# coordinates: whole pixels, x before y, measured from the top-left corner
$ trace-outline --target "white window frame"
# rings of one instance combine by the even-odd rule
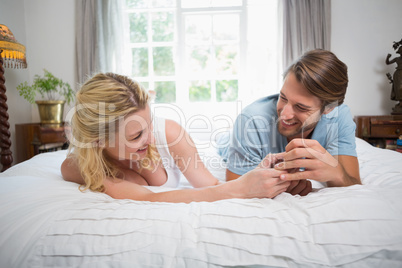
[[[129,43],[130,52],[134,48],[147,48],[148,52],[148,76],[138,76],[134,78],[140,82],[148,82],[148,89],[154,91],[156,82],[174,81],[176,84],[176,99],[175,103],[179,105],[184,105],[190,102],[189,97],[189,85],[185,76],[185,32],[184,17],[189,14],[207,14],[240,13],[239,20],[240,27],[239,40],[239,70],[237,75],[222,77],[219,80],[225,79],[230,80],[238,80],[238,97],[241,97],[242,80],[241,78],[244,71],[245,61],[245,53],[247,44],[246,39],[247,19],[246,0],[243,1],[241,6],[229,7],[190,8],[181,8],[181,0],[176,0],[176,7],[156,8],[128,9],[126,13],[135,13],[148,12],[148,22],[147,42],[141,43]],[[153,42],[152,37],[151,22],[152,18],[151,14],[155,12],[171,12],[175,13],[175,29],[174,40],[170,42]],[[173,47],[175,66],[175,75],[171,76],[155,76],[153,68],[153,49],[156,47],[168,47]],[[195,76],[194,79],[206,80],[211,81],[211,103],[216,103],[216,88],[215,83],[218,77]]]
[[[152,42],[152,26],[151,22],[152,18],[151,14],[158,12],[171,12],[175,13],[177,12],[175,7],[169,7],[165,8],[153,8],[131,9],[127,9],[126,13],[137,13],[148,12],[148,18],[147,22],[148,26],[147,37],[147,42],[141,43],[129,43],[129,47],[130,51],[134,48],[147,48],[148,52],[148,76],[138,76],[133,78],[140,82],[148,82],[148,90],[155,91],[155,82],[173,81],[177,81],[177,73],[175,69],[175,75],[171,76],[158,76],[157,80],[153,68],[153,53],[154,48],[159,47],[172,47],[172,52],[174,56],[175,52],[175,48],[177,43],[177,33],[174,34],[174,40],[169,42]]]
[[[243,0],[241,6],[227,7],[216,7],[194,8],[181,8],[181,0],[177,0],[177,13],[176,17],[178,42],[177,45],[177,55],[178,63],[177,61],[178,70],[177,75],[179,78],[176,85],[176,103],[179,105],[184,105],[190,102],[189,97],[189,85],[187,82],[185,71],[186,47],[185,40],[185,16],[189,14],[209,15],[218,14],[228,14],[239,13],[239,42],[235,42],[239,44],[239,70],[237,75],[223,76],[213,76],[211,77],[206,75],[194,76],[194,80],[197,79],[206,80],[211,82],[211,101],[207,102],[210,104],[217,103],[216,98],[216,80],[238,80],[238,99],[241,95],[242,81],[242,75],[244,72],[244,67],[246,66],[245,55],[244,51],[247,51],[247,40],[246,36],[247,24],[247,9],[246,0]],[[193,102],[191,102],[192,105],[198,105]]]

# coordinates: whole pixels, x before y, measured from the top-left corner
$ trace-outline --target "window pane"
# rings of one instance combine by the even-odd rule
[[[238,94],[238,81],[236,80],[223,80],[221,81],[216,81],[216,93],[217,101],[220,102],[229,101],[233,101],[237,100]]]
[[[194,102],[199,101],[210,101],[211,99],[211,86],[210,81],[192,81],[190,86],[189,93],[189,97],[190,101]]]
[[[153,50],[153,58],[154,74],[158,76],[174,75],[175,73],[175,68],[174,64],[173,57],[172,47],[155,47]]]
[[[196,43],[203,42],[211,40],[211,34],[212,17],[208,15],[187,15],[185,21],[185,27],[186,43]]]
[[[234,75],[238,73],[238,47],[236,46],[216,46],[215,49],[216,61],[216,65],[217,67],[216,72],[220,75]]]
[[[224,15],[214,15],[213,18],[213,32],[214,40],[239,40],[239,36],[240,32],[239,27],[239,15],[235,14],[226,14]]]
[[[175,82],[173,81],[165,81],[163,82],[155,82],[156,99],[155,100],[156,103],[166,103],[175,102],[176,100],[176,89]]]
[[[146,13],[131,13],[129,14],[130,26],[130,41],[134,43],[139,42],[145,42],[148,40],[147,35],[148,26],[147,22],[148,14]]]
[[[176,0],[152,0],[152,6],[155,7],[175,7],[176,5]]]
[[[186,52],[187,53],[186,57],[187,61],[186,70],[190,72],[200,74],[200,73],[204,73],[208,70],[208,66],[211,62],[211,58],[210,47],[208,46],[198,46],[196,47],[187,47]]]
[[[149,90],[149,82],[139,82],[141,86],[142,85],[146,90]]]
[[[132,73],[134,77],[141,76],[147,76],[148,74],[148,49],[146,48],[133,48],[132,51]]]
[[[126,0],[126,6],[129,8],[140,8],[147,7],[148,0]]]
[[[153,41],[159,42],[168,41],[173,41],[174,39],[174,17],[173,12],[158,12],[152,14],[152,23],[153,37]]]

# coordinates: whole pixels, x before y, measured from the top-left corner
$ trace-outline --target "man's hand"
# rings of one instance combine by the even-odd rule
[[[321,146],[318,141],[307,139],[293,139],[286,147],[286,152],[278,154],[277,157],[282,158],[284,161],[275,165],[275,169],[282,170],[296,170],[296,172],[286,174],[282,174],[280,178],[284,180],[301,180],[310,179],[322,182],[327,182],[328,186],[346,186],[358,183],[360,183],[358,171],[358,163],[356,157],[346,156],[342,156],[342,159],[347,159],[353,162],[353,165],[342,163]],[[347,170],[343,168],[347,166]]]
[[[291,183],[289,187],[287,188],[286,192],[291,194],[293,195],[297,195],[304,196],[311,192],[312,190],[312,186],[311,181],[307,180],[293,180],[295,181],[291,181]]]
[[[296,180],[292,181],[286,190],[286,192],[295,195],[300,194],[298,195],[304,196],[311,192],[312,190],[312,186],[310,181],[306,180],[302,179],[304,180]],[[263,168],[267,169],[272,168],[277,164],[283,162],[282,154],[268,154],[261,162],[258,166],[258,168]],[[287,173],[291,173],[296,172],[297,169],[290,169],[292,170],[287,170]]]

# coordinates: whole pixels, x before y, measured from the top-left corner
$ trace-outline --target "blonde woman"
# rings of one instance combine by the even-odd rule
[[[117,199],[128,199],[148,201],[175,202],[210,201],[233,198],[272,198],[286,190],[291,183],[279,179],[280,175],[287,171],[280,171],[270,168],[257,168],[242,176],[237,180],[221,184],[207,169],[202,163],[195,146],[188,134],[181,126],[173,121],[152,117],[150,110],[148,93],[136,82],[127,77],[111,73],[100,73],[88,80],[76,95],[75,110],[71,120],[70,154],[60,167],[64,179],[81,184],[81,190],[89,190],[103,192]],[[181,189],[155,193],[143,186],[155,186],[178,187],[180,174],[182,173],[195,189]]]

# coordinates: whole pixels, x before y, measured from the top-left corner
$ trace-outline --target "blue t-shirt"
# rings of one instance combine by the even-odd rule
[[[247,106],[237,118],[233,130],[231,137],[222,137],[218,144],[222,145],[226,142],[227,146],[223,146],[219,152],[228,163],[227,168],[232,172],[241,175],[257,167],[257,166],[267,154],[284,152],[287,144],[287,139],[278,132],[277,125],[278,116],[276,108],[279,95],[274,95],[262,98]],[[311,139],[317,140],[331,155],[348,155],[356,157],[355,132],[356,125],[353,120],[348,106],[343,104],[333,109],[330,113],[322,115],[320,120],[313,131]]]

